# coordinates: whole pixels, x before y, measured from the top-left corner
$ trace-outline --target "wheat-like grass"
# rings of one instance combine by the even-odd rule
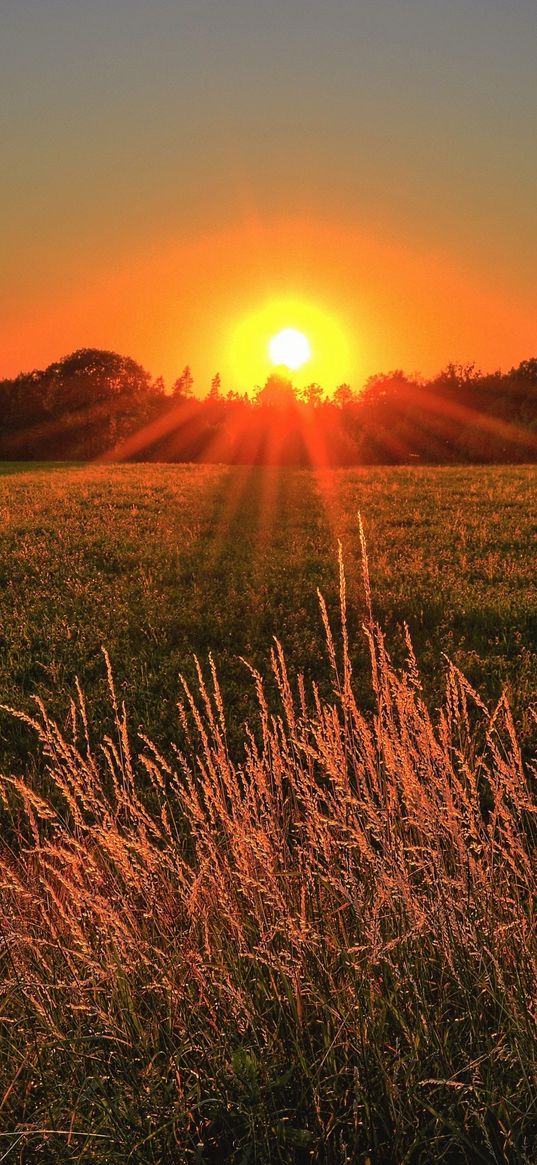
[[[5,828],[0,853],[3,996],[1,1021],[4,1128],[38,1160],[332,1162],[529,1161],[535,1160],[535,801],[506,699],[490,712],[458,670],[447,664],[444,706],[433,717],[424,702],[411,644],[406,668],[395,670],[370,609],[367,624],[375,702],[372,716],[358,709],[353,693],[346,621],[345,577],[340,556],[342,635],[338,646],[321,604],[334,683],[330,701],[288,675],[283,648],[276,642],[271,658],[280,704],[269,708],[262,676],[251,669],[259,706],[259,722],[245,731],[243,754],[237,759],[228,752],[224,703],[212,659],[206,677],[199,664],[197,693],[184,681],[180,717],[183,740],[164,755],[144,736],[131,750],[125,709],[118,705],[106,656],[116,734],[94,747],[81,688],[72,707],[70,735],[60,731],[40,702],[32,719],[14,711],[36,735],[46,762],[47,790],[9,774],[2,781]]]

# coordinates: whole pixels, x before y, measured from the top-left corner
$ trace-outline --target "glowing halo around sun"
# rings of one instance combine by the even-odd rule
[[[330,394],[338,384],[351,379],[355,358],[351,348],[350,335],[344,328],[341,320],[322,306],[297,296],[270,299],[253,311],[247,312],[229,328],[227,345],[228,365],[235,389],[251,393],[264,384],[277,366],[288,370],[297,388],[316,381]]]
[[[303,333],[294,328],[288,327],[277,333],[269,342],[269,353],[272,363],[277,366],[285,366],[291,371],[296,371],[311,359],[311,347],[308,339]]]

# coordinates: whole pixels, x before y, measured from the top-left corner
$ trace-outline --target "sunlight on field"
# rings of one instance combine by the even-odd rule
[[[0,557],[2,636],[0,675],[4,702],[18,704],[33,692],[42,694],[62,716],[76,675],[83,677],[87,694],[104,717],[107,703],[100,666],[100,645],[109,647],[122,697],[127,698],[134,718],[159,740],[175,732],[178,671],[192,675],[192,651],[204,658],[212,649],[233,708],[232,733],[252,706],[238,655],[264,666],[274,633],[283,641],[293,666],[303,666],[323,684],[327,669],[317,641],[320,627],[315,588],[321,585],[332,613],[337,609],[336,542],[341,537],[349,576],[351,651],[361,695],[367,698],[366,651],[358,629],[364,614],[356,520],[358,507],[363,514],[369,548],[375,612],[398,659],[401,653],[403,620],[409,624],[430,698],[440,694],[439,657],[443,650],[492,698],[507,684],[525,737],[531,730],[526,707],[537,684],[537,661],[533,652],[537,598],[531,562],[530,497],[535,491],[535,472],[519,468],[377,469],[318,474],[305,471],[240,468],[129,465],[46,470],[4,474],[0,479]],[[4,724],[0,748],[12,761],[26,745],[19,729]]]

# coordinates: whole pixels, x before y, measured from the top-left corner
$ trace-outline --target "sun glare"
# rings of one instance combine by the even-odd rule
[[[282,366],[291,372],[297,388],[315,380],[329,393],[341,382],[350,379],[353,363],[348,335],[340,321],[322,307],[296,295],[268,300],[256,310],[244,315],[228,333],[228,355],[230,375],[236,387],[250,392],[264,383],[275,367]]]
[[[293,372],[303,366],[311,357],[311,349],[310,344],[306,336],[296,329],[288,327],[282,330],[272,337],[269,344],[269,352],[272,363],[277,366],[283,365]]]

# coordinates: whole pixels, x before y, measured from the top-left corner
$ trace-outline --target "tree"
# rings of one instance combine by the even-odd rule
[[[301,397],[305,404],[311,407],[317,407],[322,403],[323,395],[323,389],[318,383],[313,382],[303,388],[301,395]]]
[[[268,378],[264,385],[257,393],[255,400],[256,404],[265,407],[275,408],[281,410],[292,408],[297,402],[295,392],[291,380],[278,372],[274,372]]]
[[[537,384],[537,358],[534,357],[521,362],[519,366],[510,370],[509,376],[526,381],[532,384]]]
[[[530,358],[506,373],[481,374],[471,365],[451,364],[430,382],[396,371],[371,377],[362,391],[354,394],[348,384],[340,384],[331,398],[323,399],[320,386],[312,382],[298,397],[286,369],[275,368],[263,386],[249,396],[231,391],[223,394],[219,373],[214,376],[204,401],[193,396],[193,377],[188,364],[174,384],[172,396],[167,395],[162,377],[154,380],[135,360],[107,350],[83,348],[46,367],[0,381],[0,456],[12,459],[90,459],[106,453],[188,461],[217,458],[307,464],[317,435],[324,464],[404,463],[418,456],[423,462],[500,461],[537,460],[537,358]]]
[[[433,382],[437,386],[450,389],[460,390],[474,384],[482,374],[476,368],[475,363],[469,362],[467,363],[449,363],[440,373]]]
[[[348,383],[343,383],[338,385],[334,392],[333,397],[334,403],[340,407],[344,407],[352,402],[355,398],[353,391]]]
[[[183,371],[173,384],[172,391],[172,397],[182,399],[193,397],[193,387],[194,381],[190,366],[186,365]]]
[[[150,375],[134,360],[111,351],[84,347],[50,365],[46,369],[18,377],[14,383],[13,407],[7,419],[10,439],[21,452],[25,450],[29,456],[63,457],[92,457],[113,446],[117,441],[143,423],[155,396]]]
[[[132,397],[147,393],[152,385],[150,375],[133,359],[108,350],[86,348],[77,350],[49,367],[40,375],[59,411],[64,411],[68,408],[80,408],[93,405],[97,402],[127,395]]]
[[[216,373],[211,382],[211,384],[207,399],[214,402],[222,399],[221,384],[221,377],[219,373]]]

